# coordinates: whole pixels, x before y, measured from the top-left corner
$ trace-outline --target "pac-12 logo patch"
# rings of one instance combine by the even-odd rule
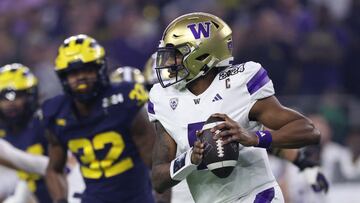
[[[178,98],[171,98],[169,102],[170,106],[174,111],[178,105]]]
[[[205,38],[209,38],[210,36],[210,30],[211,22],[202,22],[198,23],[190,24],[186,27],[190,29],[195,39],[200,39],[202,34],[204,37]]]

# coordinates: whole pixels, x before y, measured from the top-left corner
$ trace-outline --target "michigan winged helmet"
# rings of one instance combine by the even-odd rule
[[[181,89],[188,83],[204,75],[210,70],[215,67],[222,67],[230,65],[233,61],[232,52],[232,32],[230,27],[221,19],[213,15],[206,13],[197,12],[184,15],[177,18],[168,25],[163,34],[157,53],[156,70],[159,81],[164,88],[174,84]],[[166,81],[163,77],[164,73],[162,72],[167,72],[167,74],[171,79]]]
[[[138,83],[143,84],[145,83],[145,79],[144,76],[141,71],[137,68],[129,66],[123,66],[116,68],[110,75],[110,81],[113,83],[130,82],[134,82]]]
[[[106,71],[105,51],[103,47],[94,39],[86,35],[81,34],[67,38],[59,48],[57,56],[55,62],[55,69],[62,83],[65,92],[79,100],[85,102],[90,101],[97,96],[104,86],[108,85],[108,77]],[[92,70],[94,69],[97,71],[97,79],[98,80],[94,81],[93,88],[89,91],[85,93],[84,92],[80,93],[73,90],[70,87],[67,80],[67,75],[73,71]]]
[[[4,66],[0,68],[0,99],[9,102],[14,102],[18,98],[22,98],[26,101],[22,109],[15,109],[11,108],[1,109],[0,114],[0,118],[6,123],[13,125],[21,125],[26,123],[27,119],[29,119],[37,109],[38,89],[38,81],[29,68],[21,64],[17,63],[13,63]]]

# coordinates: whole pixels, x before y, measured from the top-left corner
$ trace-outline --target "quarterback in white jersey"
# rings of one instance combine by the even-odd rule
[[[186,89],[180,92],[172,86],[164,89],[160,84],[155,84],[150,93],[150,98],[154,108],[154,114],[148,113],[152,121],[159,120],[166,130],[171,136],[177,144],[177,155],[184,153],[192,147],[196,139],[196,131],[201,129],[204,123],[209,116],[215,113],[220,112],[225,113],[234,120],[249,131],[256,131],[262,129],[262,125],[257,122],[249,122],[248,115],[249,111],[256,100],[268,97],[274,94],[273,84],[267,75],[265,70],[258,64],[253,62],[249,62],[244,64],[229,67],[218,74],[209,88],[202,94],[196,96]],[[250,193],[251,191],[260,186],[265,189],[273,187],[277,185],[276,181],[269,166],[266,150],[262,148],[250,147],[244,147],[240,145],[239,156],[239,160],[233,172],[228,178],[222,179],[218,178],[206,169],[201,169],[193,171],[187,178],[192,195],[197,202],[211,202],[216,199],[220,198],[221,202],[225,200],[236,200]],[[251,86],[252,82],[258,84]]]
[[[190,13],[174,20],[165,30],[158,50],[156,69],[160,84],[155,84],[150,93],[150,100],[148,106],[149,117],[151,121],[155,122],[157,133],[153,156],[152,176],[154,187],[157,191],[161,192],[175,185],[180,181],[186,179],[195,202],[283,202],[283,197],[269,166],[267,154],[265,148],[273,147],[284,148],[295,148],[319,142],[320,134],[314,127],[309,119],[298,113],[282,106],[274,96],[274,90],[273,85],[265,69],[259,63],[249,62],[238,65],[231,65],[233,58],[231,54],[232,45],[231,36],[231,30],[226,23],[217,17],[206,13]],[[224,122],[213,127],[211,131],[221,130],[213,139],[222,139],[224,144],[231,142],[239,142],[239,158],[234,170],[228,178],[219,178],[214,175],[201,164],[205,145],[196,138],[202,133],[203,123],[211,116],[222,118]],[[170,80],[165,81],[162,77],[164,71],[168,71]],[[263,131],[263,124],[275,131]]]

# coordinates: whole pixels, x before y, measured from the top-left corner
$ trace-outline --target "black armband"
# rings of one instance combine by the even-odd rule
[[[299,151],[296,158],[293,162],[301,171],[305,169],[306,168],[310,168],[316,166],[320,165],[319,164],[319,163],[308,158],[304,152],[303,151]]]

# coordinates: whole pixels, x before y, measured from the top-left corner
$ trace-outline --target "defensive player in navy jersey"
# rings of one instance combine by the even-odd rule
[[[66,153],[68,149],[75,155],[81,166],[81,172],[86,184],[86,188],[82,197],[82,202],[90,203],[111,202],[143,203],[154,202],[147,164],[150,165],[154,134],[153,126],[147,119],[146,111],[143,106],[148,98],[147,93],[142,85],[124,82],[117,85],[109,84],[106,72],[105,52],[102,46],[94,39],[85,35],[76,35],[65,40],[58,50],[55,70],[62,83],[65,94],[60,95],[45,102],[43,106],[44,124],[48,127],[49,153],[50,159],[46,174],[46,180],[54,202],[67,202],[66,197],[67,190],[63,172],[66,159]]]
[[[20,64],[15,63],[4,66],[0,68],[0,136],[2,137],[16,147],[29,153],[41,155],[46,154],[47,150],[47,143],[44,134],[44,129],[42,128],[39,116],[36,112],[38,105],[37,96],[37,85],[38,83],[36,77],[32,74],[28,68]],[[19,177],[24,180],[26,180],[29,188],[36,196],[39,202],[47,203],[51,200],[44,181],[39,174],[29,174],[19,170]]]

